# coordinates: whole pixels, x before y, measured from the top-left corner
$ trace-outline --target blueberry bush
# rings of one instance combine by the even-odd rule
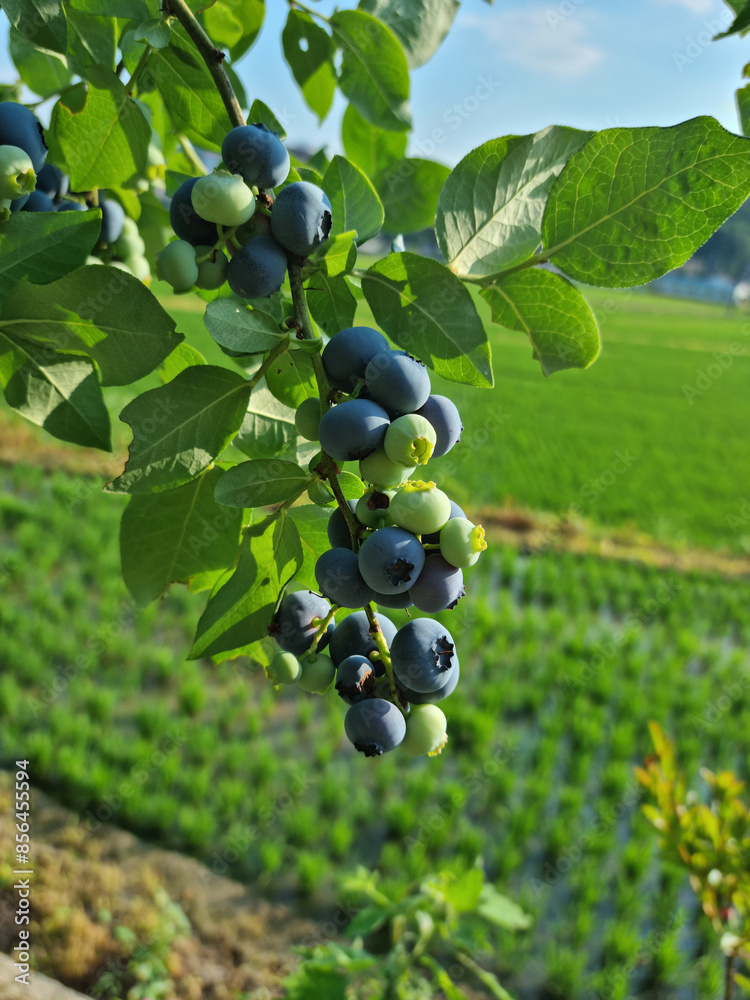
[[[427,366],[447,379],[481,387],[493,384],[488,342],[466,284],[477,284],[497,323],[526,332],[545,373],[592,363],[599,348],[595,320],[575,286],[560,274],[535,266],[550,260],[573,279],[620,287],[648,281],[684,260],[744,199],[748,181],[744,141],[703,118],[669,129],[614,129],[595,135],[556,126],[534,136],[492,140],[468,155],[446,179],[437,164],[414,164],[400,155],[408,127],[408,67],[435,51],[455,6],[423,4],[415,25],[402,19],[397,2],[323,17],[292,2],[283,40],[287,59],[310,107],[323,118],[337,85],[350,102],[342,127],[346,156],[293,164],[272,111],[255,101],[246,125],[241,88],[216,40],[240,57],[258,34],[262,5],[216,4],[196,14],[181,0],[170,0],[159,10],[137,1],[103,12],[53,5],[32,11],[10,4],[11,48],[21,79],[45,98],[60,92],[45,133],[30,109],[12,100],[0,105],[4,264],[3,383],[8,403],[61,439],[107,448],[111,436],[101,387],[133,383],[158,368],[165,385],[137,396],[121,414],[134,431],[128,464],[108,489],[133,495],[122,522],[123,571],[135,599],[146,603],[177,579],[211,592],[192,647],[194,657],[247,655],[264,665],[270,680],[322,694],[333,685],[347,707],[344,730],[355,747],[371,757],[402,745],[408,753],[438,753],[446,741],[446,718],[435,704],[455,689],[460,664],[448,629],[418,617],[396,633],[376,607],[412,607],[429,614],[453,607],[464,593],[462,572],[485,548],[483,535],[434,483],[412,478],[432,455],[445,455],[460,439],[460,415],[448,398],[431,394]],[[167,213],[176,238],[154,252],[155,272],[179,293],[202,290],[207,328],[233,362],[231,369],[205,364],[145,286],[150,269],[142,233],[163,234]],[[405,231],[432,219],[445,264],[398,249],[365,271],[357,269],[357,247],[397,213]],[[374,328],[356,326],[356,282],[390,341]],[[406,204],[430,203],[420,219],[387,205],[396,175]],[[235,526],[220,545],[197,545],[211,521]],[[209,175],[190,140],[221,153],[222,165]],[[233,441],[248,461],[216,463]],[[361,609],[334,626],[337,611]],[[51,69],[67,68],[63,87]],[[357,461],[359,476],[341,466]]]
[[[341,696],[346,736],[363,755],[440,753],[447,740],[446,717],[437,705],[457,687],[460,653],[447,627],[426,616],[453,608],[464,595],[464,575],[486,548],[484,533],[419,467],[460,445],[461,416],[450,398],[432,391],[430,376],[480,389],[494,385],[492,359],[476,296],[488,305],[494,323],[527,336],[543,374],[590,366],[600,350],[596,320],[576,284],[622,289],[643,284],[682,264],[742,203],[750,191],[749,142],[704,116],[668,127],[617,127],[594,133],[555,124],[535,134],[488,139],[452,169],[408,155],[410,69],[427,62],[444,39],[458,8],[454,0],[368,0],[329,15],[291,0],[282,39],[285,57],[308,106],[323,121],[338,90],[348,103],[340,126],[345,157],[320,150],[303,162],[286,148],[284,131],[273,110],[246,93],[232,66],[252,48],[264,20],[262,0],[3,0],[19,84],[54,106],[44,129],[16,85],[6,87],[0,107],[0,379],[8,405],[62,441],[110,450],[111,427],[103,389],[133,385],[156,372],[161,384],[135,393],[120,415],[133,431],[127,464],[106,490],[130,496],[120,535],[123,576],[138,605],[155,600],[175,581],[207,596],[190,657],[246,657],[266,670],[270,683]],[[149,288],[152,272],[181,294],[198,296],[208,331],[227,357],[225,365],[208,364]],[[432,226],[442,260],[405,250],[404,237]],[[392,251],[365,268],[359,248],[384,229]],[[410,609],[411,618],[398,632],[381,609]],[[364,299],[379,329],[357,324],[358,305]]]

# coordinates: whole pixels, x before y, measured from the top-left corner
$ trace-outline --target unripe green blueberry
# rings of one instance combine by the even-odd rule
[[[141,255],[135,255],[126,257],[124,262],[134,276],[144,283],[151,278],[151,273],[150,266],[147,259]]]
[[[409,467],[427,463],[432,454],[436,439],[436,432],[427,419],[416,414],[407,414],[392,421],[385,434],[384,447],[387,456],[392,462]]]
[[[92,255],[88,255],[86,261],[86,265],[100,265],[104,262],[98,257]]]
[[[115,253],[123,259],[127,259],[131,257],[140,257],[144,256],[146,248],[143,240],[138,232],[126,231],[124,226],[123,231],[115,243],[113,248]]]
[[[481,525],[475,525],[466,518],[457,517],[449,520],[442,529],[440,533],[440,550],[443,557],[449,564],[458,568],[465,568],[476,563],[480,555],[487,547],[484,530]]]
[[[30,194],[36,188],[36,176],[31,159],[26,152],[18,147],[11,145],[2,145],[0,149],[0,199],[14,199],[26,194]]]
[[[440,530],[449,520],[451,512],[451,501],[444,492],[437,488],[434,482],[410,481],[400,487],[390,505],[390,513],[395,524],[417,535],[428,534]]]
[[[389,458],[383,448],[380,448],[360,461],[360,473],[363,480],[385,489],[399,486],[407,477],[410,470],[404,465],[395,463]]]
[[[198,179],[191,191],[191,202],[196,213],[203,219],[216,224],[231,227],[239,226],[247,222],[252,216],[255,209],[255,198],[251,190],[240,177],[225,171],[217,171]]]
[[[320,401],[318,397],[312,397],[306,399],[300,404],[295,413],[295,425],[299,434],[307,440],[312,441],[318,441],[318,430],[321,418]]]
[[[406,734],[400,746],[408,754],[412,756],[421,756],[427,754],[432,756],[440,753],[447,742],[447,723],[445,715],[437,705],[431,704],[411,705],[411,710],[406,719]]]
[[[324,654],[317,654],[311,659],[305,656],[301,662],[302,671],[298,681],[299,686],[307,692],[321,694],[326,692],[334,680],[336,669],[332,659]]]
[[[300,663],[296,656],[289,652],[279,651],[273,658],[267,668],[267,675],[270,681],[274,684],[288,684],[293,683],[299,679],[302,672],[302,668]]]
[[[370,528],[378,528],[392,525],[394,522],[390,512],[390,501],[396,495],[394,490],[378,490],[373,488],[369,490],[358,500],[355,512],[360,523]]]
[[[177,293],[189,290],[197,282],[199,270],[196,260],[195,248],[184,240],[178,240],[170,243],[156,254],[156,273],[157,277],[169,283]]]
[[[207,246],[197,246],[195,250],[196,260],[207,255],[211,255],[198,263],[198,278],[195,284],[200,288],[206,290],[212,290],[220,288],[226,280],[228,261],[227,257],[221,250]]]

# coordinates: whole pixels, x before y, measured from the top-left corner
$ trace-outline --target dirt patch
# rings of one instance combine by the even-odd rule
[[[750,577],[750,557],[724,552],[698,548],[680,548],[658,542],[646,534],[635,530],[602,528],[583,522],[512,508],[492,508],[486,507],[467,515],[475,521],[482,524],[489,538],[496,542],[516,547],[530,554],[548,551],[597,555],[603,558],[638,562],[648,565],[684,572],[690,571],[713,572],[732,577]]]
[[[31,946],[35,969],[87,995],[107,972],[120,977],[124,994],[133,980],[132,955],[140,942],[154,950],[154,942],[165,942],[158,954],[175,986],[171,995],[186,1000],[229,1000],[256,991],[256,997],[281,997],[280,981],[297,961],[289,947],[315,934],[316,924],[297,917],[288,907],[263,900],[250,888],[221,877],[199,862],[177,853],[153,848],[127,832],[105,826],[92,831],[79,823],[77,815],[63,808],[39,790],[33,790],[32,848],[33,856]],[[18,938],[12,917],[16,902],[12,855],[0,853],[0,951],[9,953]],[[8,853],[14,838],[10,775],[0,771],[0,843]],[[22,994],[35,1000],[59,1000],[41,976]],[[0,963],[0,997],[11,999],[14,972],[7,962]],[[190,924],[180,924],[182,910]]]

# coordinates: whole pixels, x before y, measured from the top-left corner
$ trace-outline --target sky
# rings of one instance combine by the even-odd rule
[[[727,129],[739,131],[733,94],[742,81],[742,69],[750,60],[750,37],[710,41],[731,22],[731,11],[721,0],[495,0],[493,7],[479,0],[464,0],[448,37],[430,62],[412,73],[411,106],[414,123],[408,153],[453,164],[484,141],[504,135],[532,133],[553,123],[594,130],[620,125],[670,125],[704,113],[715,116]],[[346,101],[338,95],[330,115],[321,126],[305,105],[282,55],[280,36],[288,8],[282,0],[267,0],[267,19],[256,44],[236,66],[250,99],[259,98],[271,107],[288,132],[290,145],[314,150],[326,144],[329,155],[341,152],[340,123]],[[7,56],[7,22],[2,18],[0,80],[12,80],[13,72]],[[328,0],[313,4],[322,14],[330,14],[336,5]],[[350,0],[338,3],[338,7],[355,7]]]

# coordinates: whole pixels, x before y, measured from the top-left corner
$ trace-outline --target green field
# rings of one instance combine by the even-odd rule
[[[461,684],[445,705],[451,741],[440,758],[416,761],[399,754],[364,761],[343,736],[343,709],[336,698],[275,691],[249,661],[185,661],[205,597],[178,587],[143,611],[136,610],[119,576],[118,526],[127,498],[100,495],[101,481],[20,465],[0,470],[0,765],[27,755],[36,781],[78,811],[89,826],[108,821],[202,858],[217,871],[254,882],[270,896],[298,900],[325,920],[331,911],[333,875],[363,862],[399,885],[439,866],[467,867],[481,856],[489,876],[535,916],[535,926],[521,938],[497,934],[489,962],[521,999],[716,996],[723,971],[708,923],[700,917],[684,876],[660,866],[655,835],[641,815],[633,768],[651,750],[646,723],[655,718],[673,735],[693,786],[701,764],[749,776],[746,731],[750,580],[671,572],[588,556],[493,547],[468,576],[470,596],[444,618],[461,651]],[[636,527],[671,543],[741,551],[749,545],[750,523],[741,523],[748,461],[748,338],[741,315],[713,307],[636,295],[595,294],[590,299],[603,321],[603,355],[591,370],[542,378],[524,338],[491,328],[497,387],[484,393],[451,386],[467,428],[460,449],[434,465],[434,477],[471,510],[505,504],[562,514],[578,503],[577,515],[608,528]],[[682,390],[734,343],[733,363],[690,405]],[[199,313],[182,311],[177,326],[213,362],[224,358],[205,333]],[[109,397],[115,413],[129,396]]]
[[[191,852],[276,896],[302,892],[322,916],[330,904],[331,874],[363,861],[399,883],[441,865],[470,866],[480,854],[490,876],[535,914],[535,928],[520,941],[498,937],[494,962],[520,996],[579,996],[623,974],[631,990],[666,998],[689,974],[709,996],[720,966],[705,958],[692,970],[697,951],[706,949],[711,930],[697,916],[681,875],[662,872],[654,855],[655,837],[641,816],[632,768],[650,749],[646,722],[655,717],[674,735],[693,780],[700,764],[736,768],[746,776],[746,685],[718,715],[714,706],[748,666],[750,583],[690,575],[678,577],[633,565],[562,554],[525,556],[495,548],[473,574],[472,600],[445,616],[461,650],[462,678],[456,693],[446,703],[451,742],[440,759],[413,761],[395,754],[370,762],[354,754],[343,736],[343,709],[336,698],[275,691],[246,661],[183,663],[201,600],[180,588],[145,611],[135,612],[118,574],[117,528],[122,498],[102,498],[86,480],[19,467],[0,473],[0,545],[5,556],[0,586],[0,662],[14,666],[0,678],[0,755],[5,765],[20,753],[32,759],[36,780],[78,810],[89,825],[107,819],[159,842]],[[666,929],[666,937],[642,959],[651,936]]]
[[[466,429],[460,447],[427,470],[460,503],[472,510],[509,503],[527,509],[575,516],[608,527],[634,526],[665,542],[750,551],[750,522],[738,528],[737,519],[750,496],[739,471],[750,467],[750,439],[746,432],[750,416],[750,320],[741,313],[714,305],[674,300],[640,292],[620,293],[585,290],[601,325],[603,346],[600,357],[588,371],[564,371],[545,379],[525,338],[490,324],[486,304],[476,298],[490,334],[496,382],[494,390],[473,390],[433,377],[433,386],[458,402]],[[178,313],[178,329],[212,361],[226,360],[204,330],[200,313]],[[357,322],[373,323],[364,301]],[[185,300],[172,297],[170,309]]]

